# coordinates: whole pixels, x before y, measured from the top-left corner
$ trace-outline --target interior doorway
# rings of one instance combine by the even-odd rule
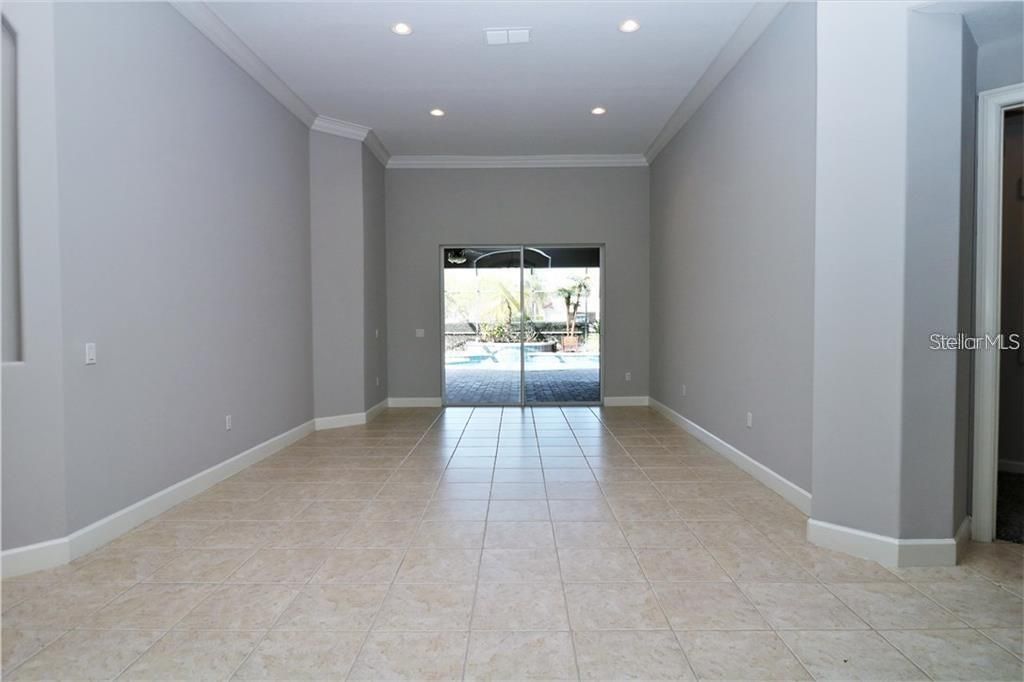
[[[1024,83],[981,93],[979,97],[978,120],[976,336],[987,341],[974,356],[974,448],[973,455],[972,538],[986,543],[995,539],[1024,543],[1024,351],[1016,345],[1024,329],[1024,152]]]
[[[1005,339],[1024,334],[1024,183],[1024,107],[1003,112],[1002,230],[1001,285],[1000,297],[1001,329]],[[998,478],[997,492],[996,539],[1024,544],[1024,347],[1017,348],[1007,347],[1000,352],[999,393]]]
[[[599,245],[513,245],[441,247],[443,341],[442,384],[445,405],[596,405],[602,401],[601,350],[602,326],[602,268],[603,248]]]

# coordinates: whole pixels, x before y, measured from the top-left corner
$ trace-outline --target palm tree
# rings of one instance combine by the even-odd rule
[[[570,286],[560,288],[556,291],[562,298],[566,307],[567,317],[567,336],[575,337],[576,317],[583,297],[589,294],[591,290],[589,277],[573,277]]]
[[[498,280],[484,278],[479,289],[479,298],[484,302],[484,306],[480,309],[481,316],[496,323],[512,320],[513,312],[518,315],[520,307],[518,292],[512,292],[506,284]]]

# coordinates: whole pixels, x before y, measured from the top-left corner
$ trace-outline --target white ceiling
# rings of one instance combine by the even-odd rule
[[[370,127],[392,155],[482,155],[643,154],[752,8],[751,2],[648,2],[493,1],[421,2],[210,3],[215,14],[317,114]],[[533,41],[528,45],[486,46],[482,30],[496,27],[531,27]],[[617,26],[625,18],[638,19],[642,28],[632,35],[619,32]],[[400,20],[411,25],[415,33],[405,38],[393,34],[389,27]],[[609,112],[600,118],[589,114],[594,106],[604,106]],[[442,119],[427,115],[436,106],[448,112]]]
[[[1018,37],[1024,25],[1024,3],[1018,1],[1014,2],[980,2],[971,4],[963,13],[966,21],[978,45],[980,46]]]
[[[1024,25],[1024,3],[1019,0],[1004,1],[964,0],[949,0],[941,2],[934,2],[921,7],[918,11],[930,13],[962,14],[974,38],[979,47],[1018,37]]]

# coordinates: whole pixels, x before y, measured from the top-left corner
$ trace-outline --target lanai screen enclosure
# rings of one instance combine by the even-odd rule
[[[560,246],[516,245],[508,246],[454,246],[442,248],[444,339],[444,388],[446,405],[597,404],[601,399],[600,345],[601,341],[601,246]]]

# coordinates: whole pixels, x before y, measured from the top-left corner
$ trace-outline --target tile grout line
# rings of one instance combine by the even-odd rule
[[[411,542],[411,537],[409,542],[404,545],[401,558],[397,565],[381,602],[378,606],[349,666],[342,679],[350,680],[358,662],[364,651],[378,619],[397,581],[400,570],[405,561]],[[438,421],[444,413],[444,408],[442,408],[417,440],[413,446],[384,482],[386,484],[390,479],[412,455],[415,450]],[[421,522],[426,511],[426,506],[419,516],[417,523]],[[456,449],[462,437],[462,431],[456,443]],[[380,490],[373,499],[379,499]],[[450,455],[446,461],[450,460]]]
[[[977,629],[976,631],[981,635],[1023,662],[1024,662],[1024,656],[1019,655],[991,637],[983,630]],[[1003,628],[988,628],[991,629],[1005,629]],[[1014,629],[1012,628],[1004,628],[1007,629]]]
[[[136,662],[146,653],[154,647],[176,628],[189,615],[202,605],[212,598],[222,588],[230,584],[228,582],[232,576],[236,575],[238,571],[262,549],[268,549],[266,541],[263,544],[251,549],[251,553],[242,564],[232,571],[226,576],[216,583],[197,583],[193,582],[181,583],[145,583],[142,581],[136,584],[213,584],[217,586],[207,596],[202,599],[171,626],[160,638],[141,653],[125,668],[120,672],[118,676],[122,675]],[[310,584],[312,580],[326,562],[327,556],[317,564],[317,566],[311,572],[309,577],[302,583],[303,587],[299,587],[267,628],[258,628],[241,630],[213,628],[211,631],[223,632],[257,632],[262,630],[262,634],[253,647],[245,656],[239,666],[234,669],[233,676],[237,672],[258,648],[270,633],[273,628],[288,609],[298,598],[302,594],[304,587]],[[274,582],[270,583],[262,582],[252,582],[250,583],[236,583],[239,585],[269,585],[292,586],[298,585],[301,583],[289,582]],[[315,500],[308,500],[296,514],[281,522],[284,523],[295,520],[303,511],[311,506]],[[261,500],[271,493],[273,486],[255,500],[249,502],[255,502]],[[300,549],[300,547],[270,547],[270,549]],[[160,567],[167,565],[177,557],[185,553],[182,551]],[[192,547],[200,552],[208,548],[202,547]],[[217,525],[218,529],[226,525],[229,520]],[[253,521],[264,521],[259,519],[253,519]],[[186,630],[182,632],[190,632],[193,630]],[[213,548],[214,551],[218,548]],[[155,574],[159,569],[152,574]]]
[[[472,643],[472,624],[476,606],[477,597],[479,592],[480,574],[482,567],[483,554],[486,542],[487,529],[490,516],[490,504],[493,498],[494,474],[497,462],[497,453],[500,445],[501,429],[504,417],[504,409],[503,407],[498,420],[498,431],[494,446],[495,457],[492,465],[487,503],[487,509],[484,516],[484,533],[478,555],[476,578],[473,585],[473,592],[466,627],[466,645],[463,660],[461,679],[465,681],[469,663],[469,654]],[[476,412],[476,407],[470,415],[470,421]]]
[[[259,639],[256,644],[247,654],[227,679],[233,679],[263,643],[283,616],[301,595],[305,587],[309,585],[313,579],[325,565],[328,557],[325,557],[310,574],[301,588],[297,589],[295,593],[285,606],[277,615]],[[428,426],[425,432],[417,441],[416,445],[414,445],[398,465],[391,472],[374,495],[367,503],[367,508],[371,502],[378,499],[383,489],[383,484],[386,484],[394,474],[408,458],[413,450],[421,441],[430,427]],[[346,672],[346,677],[349,675],[362,648],[362,644]],[[431,422],[431,426],[436,422],[440,415]],[[303,508],[306,509],[313,504],[311,502]],[[378,612],[382,608],[383,602],[378,607]],[[370,450],[374,449],[380,446],[373,446]],[[361,513],[366,513],[365,507]],[[338,546],[332,549],[340,549]],[[384,599],[388,596],[386,592]],[[235,572],[241,569],[240,566]],[[368,637],[369,629],[366,633]],[[365,636],[363,642],[365,644]]]
[[[554,526],[555,522],[551,512],[550,497],[547,490],[547,474],[541,459],[541,469],[545,495],[545,500],[548,511],[549,522],[551,529],[556,564],[559,572],[559,581],[563,598],[563,605],[566,615],[566,621],[569,628],[569,637],[576,673],[576,680],[582,680],[582,674],[576,642],[576,630],[570,616],[567,590],[564,573],[562,569],[557,536]],[[538,450],[542,455],[539,436],[536,431],[536,421],[534,417],[534,431]],[[558,408],[564,418],[564,410]],[[573,432],[574,440],[576,434]],[[570,423],[570,433],[572,428]],[[577,447],[579,444],[577,439]]]
[[[94,629],[84,627],[80,624],[66,629],[61,635],[45,645],[17,665],[10,671],[3,674],[5,675],[13,673],[31,660],[42,654],[46,650],[72,633],[82,631],[89,631]],[[118,599],[139,585],[143,584],[143,580],[137,580],[129,585],[123,590],[114,595],[100,606],[94,610],[89,612],[83,619],[96,615],[101,611],[109,606]],[[119,677],[144,654],[167,635],[174,626],[172,625],[152,644],[146,648],[115,675],[112,679]],[[153,572],[154,574],[172,561],[181,551],[173,555],[165,562],[159,565]],[[89,561],[85,561],[79,568],[74,570],[68,577],[69,578],[97,559],[94,559]],[[154,629],[159,630],[159,628],[125,628],[128,629]],[[92,584],[93,581],[88,581],[82,584]],[[99,583],[103,583],[106,581],[95,581]],[[182,616],[183,619],[187,613]]]
[[[626,543],[633,555],[635,561],[645,579],[646,584],[652,595],[679,650],[694,680],[700,679],[693,664],[669,618],[660,598],[650,581],[647,573],[644,569],[636,550],[630,542],[627,535],[623,533]],[[612,429],[608,428],[608,432],[618,445],[640,470],[647,482],[654,486],[659,495],[662,495],[660,490],[650,479],[645,469],[639,465],[635,458],[622,443]],[[621,521],[615,510],[611,508],[612,513],[621,532]],[[606,423],[601,419],[602,424],[607,427]],[[602,486],[602,495],[605,493]],[[723,573],[727,573],[720,567]]]
[[[229,572],[226,576],[216,583],[199,583],[202,584],[212,584],[216,585],[207,595],[190,608],[179,618],[154,642],[137,656],[112,679],[121,679],[125,673],[147,653],[154,648],[170,634],[176,630],[174,629],[192,613],[192,612],[214,596],[238,570],[239,570],[259,551],[257,547],[236,569]],[[269,627],[258,639],[252,650],[246,655],[245,660],[251,654],[269,631]],[[185,553],[181,552],[179,555]],[[155,575],[156,571],[152,574]],[[165,566],[171,562],[168,562]]]
[[[221,585],[227,578],[222,579],[219,583],[211,583],[206,582],[200,583],[193,582],[183,583],[146,583],[146,578],[137,580],[115,595],[96,609],[87,615],[93,615],[97,614],[125,594],[139,585],[148,584],[212,584]],[[193,610],[208,599],[212,593],[199,602],[166,630],[154,643],[147,647],[124,668],[118,672],[115,678],[119,677],[140,658],[162,640]],[[47,644],[10,670],[9,673],[13,673],[23,665],[40,654],[51,645],[62,639],[72,632],[83,631],[106,630],[98,628],[86,628],[81,625],[75,625]],[[175,552],[164,562],[157,566],[150,575],[154,575],[188,550],[197,548],[187,545],[183,547],[174,547]],[[100,558],[83,562],[81,567],[69,574],[69,578],[79,571]],[[123,628],[127,630],[160,630],[160,628]],[[129,535],[139,530],[141,527],[133,529],[125,535]],[[134,551],[147,552],[146,548],[139,548]],[[217,524],[216,529],[226,524],[222,522]],[[160,551],[159,547],[148,551]],[[133,551],[130,549],[123,549],[119,551]],[[105,584],[105,581],[96,581],[100,584]],[[92,584],[91,580],[82,584]],[[116,539],[107,545],[112,544],[118,540]],[[114,631],[119,628],[109,628]],[[97,551],[103,550],[102,546]],[[27,601],[27,598],[19,601]],[[142,526],[148,525],[148,522]],[[185,500],[188,502],[193,500]]]
[[[880,630],[868,624],[875,633],[904,656],[909,661],[930,679],[934,679],[923,670],[923,668],[884,634],[886,632],[901,631],[905,632],[912,631],[932,631],[936,630],[947,631],[961,631],[966,630],[976,633],[984,639],[988,640],[1000,648],[1006,650],[1002,645],[986,635],[980,627],[973,626],[963,618],[945,606],[923,591],[913,582],[900,578],[900,583],[908,586],[916,593],[961,623],[966,627],[954,628],[937,628],[933,627],[915,628],[889,628]],[[830,593],[835,593],[826,584],[825,586]],[[1015,657],[1023,661],[1024,659],[1009,651]],[[835,595],[842,603],[846,604],[839,595]],[[959,581],[932,581],[936,582],[961,582]]]
[[[801,631],[806,629],[780,629],[773,624],[765,615],[761,608],[754,603],[743,589],[741,583],[737,581],[722,567],[720,563],[701,538],[694,533],[696,539],[729,578],[732,583],[755,610],[770,629],[792,655],[801,667],[813,678],[813,676],[800,657],[796,653],[785,639],[781,636],[781,632]],[[826,630],[820,631],[849,631],[860,632],[869,631],[873,632],[892,646],[887,639],[878,632],[837,595],[827,585],[816,573],[807,570],[800,566],[813,579],[810,581],[806,581],[802,583],[798,583],[771,581],[755,581],[759,584],[769,584],[773,582],[777,584],[817,584],[838,601],[866,626],[866,629],[854,630],[845,628]],[[784,550],[782,545],[765,536],[770,546],[781,550],[784,555],[789,559],[788,553]],[[918,665],[901,651],[896,648],[906,661],[916,668],[927,677],[931,679]],[[750,522],[742,512],[738,512],[740,516],[748,525]],[[681,520],[687,527],[692,528],[687,520]],[[766,535],[755,526],[754,530],[762,535]],[[897,576],[893,576],[897,578],[897,582],[905,582]],[[727,505],[731,506],[728,500],[723,500]],[[810,628],[811,632],[816,628]],[[935,604],[941,608],[941,605]]]
[[[796,654],[785,640],[779,635],[779,631],[765,615],[761,608],[756,605],[744,591],[737,581],[729,573],[710,549],[694,530],[687,520],[680,517],[679,520],[693,535],[696,541],[718,567],[731,585],[740,593],[747,602],[758,614],[764,623],[768,626],[769,630],[751,630],[751,632],[772,632],[776,639],[782,643],[782,644],[801,668],[807,674],[809,678],[814,679],[814,677],[800,658]],[[679,633],[671,624],[668,620],[670,629],[681,649],[685,649],[682,642],[679,637]],[[658,492],[664,499],[664,496],[657,484],[650,480],[644,467],[640,467],[641,470]],[[661,600],[652,584],[652,592],[663,610],[665,609],[661,604]],[[690,665],[695,677],[700,679],[689,660],[689,656],[686,656],[687,660]],[[641,563],[640,566],[641,570],[649,580],[649,578]],[[731,507],[727,499],[722,501],[727,505]],[[741,630],[723,630],[727,632],[743,631]],[[669,506],[678,513],[669,501]],[[621,447],[621,441],[616,438]],[[628,454],[628,449],[622,446],[627,452]],[[753,529],[760,533],[758,529]],[[766,535],[766,540],[770,541]],[[691,581],[682,581],[686,583]],[[639,563],[639,557],[637,557]],[[671,583],[672,581],[666,581]]]
[[[749,604],[752,609],[764,620],[768,630],[783,642],[783,646],[792,654],[797,662],[808,672],[807,667],[789,644],[781,635],[788,632],[798,632],[802,630],[844,632],[870,632],[876,635],[911,665],[920,670],[920,666],[891,641],[880,631],[869,623],[863,622],[865,629],[816,627],[804,628],[780,628],[768,621],[762,608],[756,605],[744,591],[743,585],[760,584],[777,584],[810,585],[816,584],[840,604],[847,609],[859,620],[863,621],[862,617],[849,606],[833,589],[845,583],[854,584],[876,582],[888,582],[883,579],[873,580],[848,580],[830,583],[825,580],[834,574],[827,571],[844,570],[844,565],[820,564],[812,557],[805,557],[795,551],[804,546],[789,539],[792,529],[786,530],[787,534],[777,535],[767,535],[772,530],[764,530],[759,526],[753,526],[752,511],[749,505],[737,506],[732,497],[722,500],[723,505],[734,510],[738,516],[738,520],[750,526],[760,536],[764,536],[768,546],[779,553],[780,557],[794,564],[809,575],[809,580],[797,582],[788,581],[784,579],[763,581],[757,580],[740,583],[727,572],[709,547],[694,531],[693,522],[699,522],[705,519],[697,518],[688,520],[682,517],[682,512],[675,507],[658,484],[652,479],[648,468],[644,467],[621,441],[618,435],[598,416],[604,430],[608,432],[632,464],[629,468],[637,467],[645,482],[653,488],[654,495],[650,497],[637,497],[636,500],[653,499],[667,504],[670,509],[671,517],[664,517],[679,522],[681,526],[688,529],[694,536],[696,544],[709,554],[712,560],[727,577],[728,583],[723,582],[719,584],[732,584]],[[177,630],[178,625],[200,606],[206,603],[246,564],[262,549],[302,549],[298,546],[273,547],[271,542],[265,541],[246,549],[249,553],[238,567],[232,570],[223,578],[218,581],[200,582],[190,580],[171,582],[150,582],[151,578],[156,575],[167,566],[188,554],[189,550],[204,550],[208,548],[192,544],[174,546],[167,559],[161,562],[142,579],[137,579],[94,610],[91,614],[99,613],[126,594],[137,587],[147,585],[209,585],[214,588],[166,629],[141,627],[129,628],[122,628],[115,626],[107,628],[91,628],[84,624],[75,625],[61,633],[55,640],[46,644],[7,673],[12,673],[47,650],[57,642],[62,641],[74,631],[107,630],[164,630],[153,643],[145,648],[122,668],[117,676],[123,677],[128,670],[174,632],[195,632],[191,629]],[[937,598],[923,591],[923,586],[934,583],[959,582],[946,579],[930,580],[920,578],[916,580],[893,573],[893,585],[905,584],[910,587],[910,592],[918,597],[923,597],[926,602],[957,621],[963,627],[948,627],[939,629],[957,632],[970,631],[978,633],[981,640],[1001,651],[1006,651],[1013,659],[1022,659],[1019,655],[991,637],[979,626],[972,625],[962,618],[951,608],[939,603]],[[498,454],[501,450],[501,431],[507,416],[503,410],[499,415],[498,426],[497,451],[490,469],[490,479],[487,503],[488,508],[484,515],[484,537],[481,543],[473,596],[470,608],[470,624],[467,629],[467,637],[466,650],[463,659],[463,677],[468,674],[468,661],[472,635],[472,618],[474,613],[481,580],[482,557],[486,544],[487,530],[490,524],[489,507],[494,494],[494,487],[497,474]],[[413,478],[417,469],[404,467],[410,462],[416,449],[425,439],[444,411],[436,415],[424,431],[420,425],[416,430],[420,431],[420,436],[397,464],[389,463],[386,468],[390,471],[379,486],[381,486],[368,500],[367,504],[380,500],[401,499],[392,497],[389,490],[387,496],[383,497],[387,484],[400,484],[407,479],[402,472],[413,472]],[[281,621],[284,615],[323,568],[329,556],[324,556],[316,565],[302,583],[275,583],[284,586],[301,585],[272,621],[269,627],[265,628],[255,644],[244,658],[235,673],[246,663]],[[474,409],[470,417],[463,425],[454,449],[449,451],[445,459],[445,464],[438,479],[434,482],[431,494],[422,510],[413,522],[417,530],[421,530],[426,520],[426,511],[430,505],[440,500],[438,492],[444,476],[449,471],[452,460],[467,431]],[[348,670],[349,677],[365,649],[367,640],[372,634],[374,625],[379,618],[391,589],[397,582],[397,575],[401,568],[414,541],[406,542],[398,565],[381,602],[374,612],[371,624],[365,634]],[[627,430],[628,434],[653,439],[654,443],[669,452],[672,448],[664,440],[665,436],[652,423],[632,419],[613,426]],[[637,548],[626,539],[626,546],[630,551],[639,568],[640,573],[643,577],[643,584],[651,591],[659,610],[666,619],[677,644],[682,649],[682,642],[679,638],[681,633],[675,630],[668,619],[662,600],[658,597],[648,572],[639,560],[639,551],[646,548]],[[595,462],[586,454],[586,450],[581,444],[581,436],[576,429],[581,427],[579,421],[573,421],[563,408],[556,408],[571,432],[578,448],[582,451],[587,469],[592,475],[600,470],[610,473],[609,469],[614,470],[615,466],[595,468],[595,463],[602,455],[595,455]],[[540,433],[537,429],[537,421],[535,412],[531,411],[530,418],[533,429],[533,437],[537,444],[542,484],[544,488],[549,527],[553,534],[554,524],[550,498],[547,489],[547,472],[540,446]],[[596,481],[601,494],[600,500],[609,508],[617,529],[622,533],[622,523],[627,519],[608,502],[614,501],[628,501],[633,500],[626,485],[626,496],[609,498],[604,484],[600,481]],[[372,454],[374,450],[382,452],[389,447],[389,438],[397,443],[406,438],[405,431],[400,428],[388,438],[385,434],[378,434],[370,438],[372,444],[365,445],[368,451],[362,454]],[[1011,595],[1014,599],[1019,600],[1020,596],[1010,588],[985,574],[978,573],[972,570],[972,577],[977,578],[976,582],[992,586]],[[568,613],[568,602],[566,590],[566,584],[562,570],[559,551],[560,546],[556,537],[553,537],[555,553],[563,594],[563,605]],[[278,483],[288,485],[289,480],[271,482],[269,488],[253,500],[233,500],[237,502],[244,502],[243,507],[251,506],[260,500],[268,501]],[[313,496],[308,499],[294,498],[300,502],[304,502],[301,510],[278,523],[302,522],[297,520],[302,511],[313,506],[320,497]],[[209,527],[203,537],[207,537],[229,523],[232,519],[219,520],[210,518]],[[582,676],[576,648],[575,631],[570,622],[569,631],[578,677]],[[936,629],[921,626],[921,628],[896,628],[892,630],[909,632]],[[147,547],[135,548],[122,546],[121,551],[145,553]],[[648,514],[636,517],[635,522],[655,521]],[[85,562],[77,570],[81,570],[86,566],[103,558],[99,557]],[[350,525],[336,537],[343,537],[353,530]],[[692,673],[696,673],[684,651],[683,656]],[[305,472],[311,467],[299,465],[294,471]],[[275,474],[292,470],[286,467],[277,467]],[[521,498],[513,495],[510,500],[525,499],[535,499],[529,496]],[[683,580],[678,582],[684,583],[705,582],[705,581]],[[642,503],[638,508],[630,512],[651,511],[642,509]],[[273,519],[265,519],[269,525],[279,522]],[[805,562],[810,558],[812,568],[808,568]],[[641,441],[635,446],[641,448],[646,447]],[[205,519],[196,519],[195,524],[203,523]],[[315,486],[315,482],[309,481],[304,485]],[[587,582],[622,582],[620,581],[582,581]],[[365,506],[357,518],[367,512]],[[53,585],[68,584],[56,580]],[[384,463],[370,469],[384,468]],[[187,524],[190,519],[184,518],[180,522]],[[245,632],[257,632],[261,629],[250,629]],[[339,545],[330,547],[335,550],[342,549]],[[16,603],[27,601],[30,597],[25,597]],[[310,523],[320,522],[320,519],[311,519]],[[152,551],[162,549],[161,547],[153,546]],[[551,457],[560,457],[563,453],[557,453]],[[629,630],[645,630],[642,628],[629,628]],[[326,466],[326,462],[318,461],[318,464]],[[301,481],[291,485],[302,486]],[[227,630],[226,632],[241,632],[238,630]],[[733,632],[737,630],[728,629],[722,631]],[[292,500],[292,498],[280,498],[280,500]],[[709,521],[716,521],[720,519],[710,518]],[[203,630],[212,628],[198,628],[195,630]],[[606,628],[597,628],[597,630],[609,630]],[[528,633],[534,630],[520,630]],[[996,625],[989,630],[1000,628]],[[652,467],[657,470],[657,462]],[[423,469],[433,471],[433,467]],[[668,580],[669,584],[678,581]],[[623,465],[628,460],[622,459]],[[630,511],[628,504],[625,511]],[[652,631],[662,631],[660,628]],[[373,441],[374,437],[380,440]],[[653,452],[652,457],[658,454]],[[218,627],[211,630],[220,630]],[[613,628],[618,630],[623,628]]]
[[[767,626],[769,630],[790,654],[800,667],[807,675],[809,679],[816,679],[798,655],[792,649],[786,641],[779,634],[778,630],[765,615],[761,608],[747,595],[739,584],[735,579],[725,568],[714,554],[697,533],[686,519],[680,518],[680,522],[692,533],[696,541],[704,550],[728,579],[730,584],[739,592]],[[679,635],[678,631],[672,628],[672,631],[681,648],[685,649]],[[657,591],[653,590],[656,599],[660,602],[660,598],[657,595]],[[729,507],[731,507],[727,499],[722,501]],[[699,679],[695,669],[693,669],[695,677]],[[763,630],[757,630],[757,632],[766,632]],[[641,467],[646,476],[646,471]],[[761,532],[756,527],[755,531]],[[669,624],[671,629],[671,621]]]
[[[246,655],[227,679],[233,679],[268,637],[282,617],[301,595],[305,586],[309,585],[312,580],[323,567],[326,563],[328,557],[325,557],[310,574],[309,578],[303,583],[303,587],[298,588],[295,593],[284,607],[273,619],[255,645]],[[376,499],[380,492],[379,489],[371,500]],[[308,508],[312,503],[311,501],[304,509]]]

